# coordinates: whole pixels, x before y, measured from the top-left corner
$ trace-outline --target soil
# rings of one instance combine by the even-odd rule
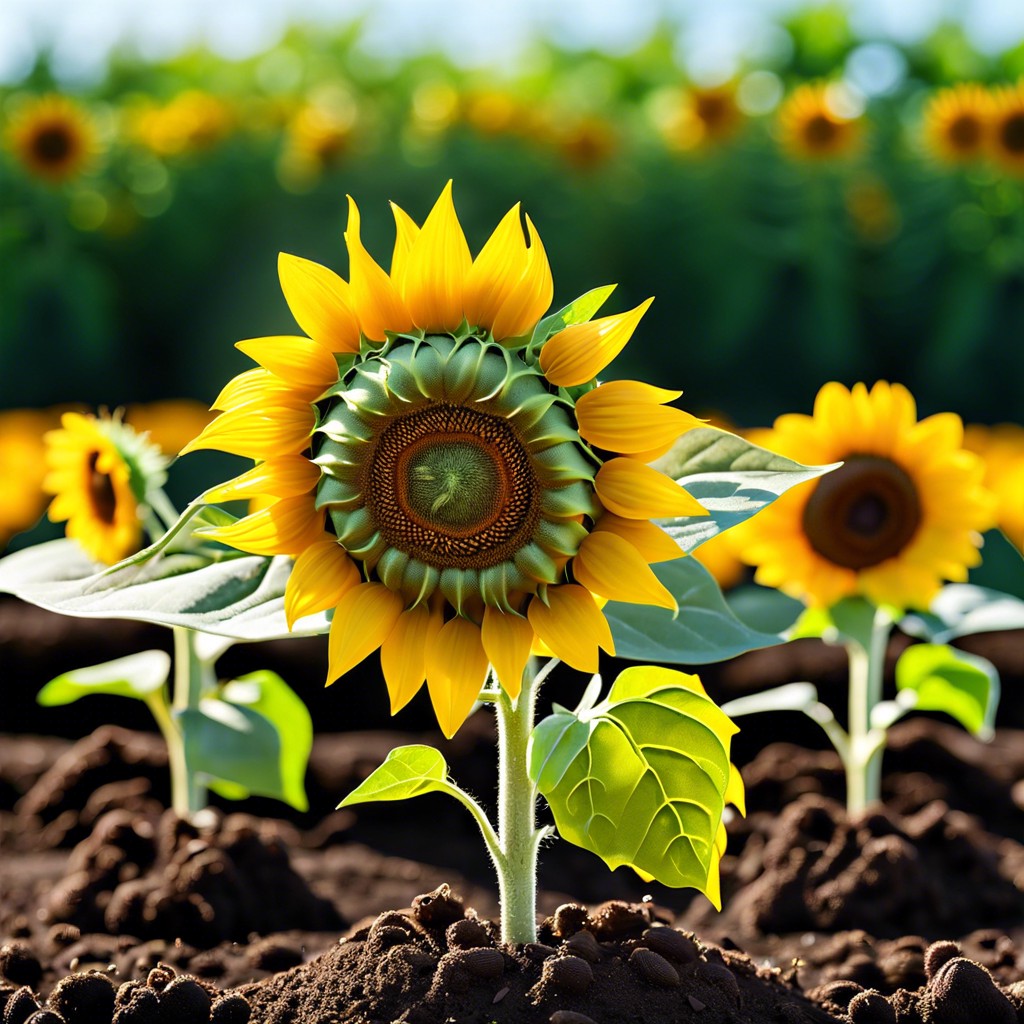
[[[1024,652],[1024,635],[969,641],[1001,666],[1005,697],[994,741],[985,746],[946,722],[920,715],[895,726],[885,759],[884,804],[851,821],[843,808],[841,766],[810,725],[779,714],[746,719],[734,752],[747,784],[748,816],[729,820],[729,848],[722,864],[723,912],[691,892],[645,883],[626,869],[611,873],[593,856],[558,840],[542,851],[539,938],[535,945],[508,947],[499,941],[492,879],[473,820],[455,802],[435,794],[402,804],[330,810],[399,743],[430,742],[442,749],[454,777],[488,804],[493,788],[493,724],[480,713],[448,744],[429,728],[429,714],[413,709],[410,731],[373,731],[374,700],[355,691],[354,730],[317,734],[306,784],[312,810],[301,815],[273,802],[221,803],[186,825],[168,810],[166,753],[154,733],[93,723],[83,701],[78,732],[23,699],[54,673],[164,641],[144,628],[122,623],[102,638],[91,624],[59,618],[61,643],[55,652],[38,611],[0,601],[0,678],[18,713],[0,744],[0,1024],[364,1024],[473,1022],[511,1024],[727,1024],[1011,1024],[1024,1022]],[[790,678],[815,678],[826,700],[842,681],[833,650],[804,641],[700,672],[718,700]],[[310,702],[302,680],[319,675],[319,645],[296,643],[239,648],[236,672],[272,662]]]

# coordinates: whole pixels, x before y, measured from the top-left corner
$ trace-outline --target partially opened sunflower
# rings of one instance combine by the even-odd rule
[[[361,243],[359,210],[350,198],[347,233],[350,280],[300,257],[282,254],[278,267],[284,296],[306,337],[274,337],[242,342],[237,346],[260,365],[231,380],[214,404],[221,413],[185,451],[213,447],[256,460],[256,467],[204,496],[210,501],[260,498],[268,507],[206,534],[245,551],[296,557],[284,600],[289,621],[332,608],[328,684],[378,649],[394,713],[426,683],[442,730],[451,737],[468,715],[492,666],[499,684],[515,698],[531,651],[546,650],[582,671],[596,671],[599,650],[614,651],[603,598],[675,608],[676,602],[649,567],[682,552],[651,518],[705,513],[701,506],[670,478],[645,465],[699,420],[666,404],[680,394],[631,380],[597,384],[596,377],[624,347],[651,300],[630,311],[565,327],[545,340],[534,331],[552,301],[553,285],[545,250],[528,216],[526,244],[517,203],[473,259],[457,217],[449,182],[421,228],[395,205],[396,238],[389,274],[382,269]]]
[[[905,386],[878,381],[870,390],[862,382],[849,389],[835,381],[825,384],[816,396],[813,415],[787,414],[776,419],[773,429],[748,432],[748,437],[763,447],[809,464],[844,463],[809,486],[794,489],[733,533],[742,559],[757,567],[755,580],[812,604],[827,607],[846,597],[863,596],[877,605],[926,609],[944,580],[966,581],[969,568],[980,563],[981,532],[992,525],[994,504],[991,493],[984,488],[982,460],[963,447],[963,424],[954,413],[939,413],[918,421],[915,401]]]

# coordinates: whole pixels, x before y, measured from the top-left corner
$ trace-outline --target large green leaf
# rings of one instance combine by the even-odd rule
[[[776,633],[761,632],[748,626],[732,613],[711,573],[694,558],[686,557],[654,566],[653,571],[676,598],[680,609],[676,617],[664,609],[644,605],[609,602],[604,610],[612,630],[617,656],[627,659],[691,665],[717,662],[750,650],[781,644],[784,638]]]
[[[452,785],[447,782],[447,765],[442,755],[435,748],[424,745],[408,745],[393,749],[387,756],[385,762],[376,769],[337,806],[340,808],[366,802],[403,800],[430,792],[449,791]]]
[[[597,854],[613,869],[624,864],[669,886],[695,886],[717,903],[716,843],[730,779],[730,742],[737,728],[706,695],[697,677],[662,668],[638,665],[621,673],[604,702],[588,710],[568,711],[561,708],[537,725],[530,740],[529,774],[551,807],[558,831],[564,838]]]
[[[984,632],[1024,628],[1024,601],[1005,593],[968,584],[948,584],[941,589],[927,613],[910,613],[899,622],[900,628],[911,635],[939,644],[946,643],[958,637]]]
[[[226,796],[237,799],[251,793],[279,799],[304,812],[309,806],[304,789],[304,777],[312,740],[312,723],[304,704],[279,676],[270,671],[259,671],[225,684],[218,692],[200,700],[198,707],[174,713],[182,732],[186,762],[190,772],[204,773],[214,781],[214,788]]]
[[[158,552],[142,563],[137,556],[109,568],[98,568],[73,540],[58,540],[29,548],[0,559],[0,592],[8,592],[48,610],[81,617],[129,619],[178,626],[244,640],[260,640],[325,632],[330,626],[325,614],[304,618],[289,632],[284,613],[283,594],[293,561],[283,556],[271,558],[221,550],[216,561],[203,552]]]
[[[994,666],[985,659],[942,644],[918,644],[906,649],[895,664],[896,689],[902,693],[909,691],[917,696],[912,705],[918,710],[946,712],[972,733],[991,737],[999,695],[999,676]]]
[[[662,521],[662,525],[684,550],[691,551],[720,533],[747,520],[795,485],[815,479],[840,465],[808,467],[761,448],[738,436],[715,428],[697,428],[683,434],[670,452],[660,458],[654,465],[680,483],[708,511],[709,515],[678,517]]]
[[[171,658],[165,651],[149,650],[100,664],[72,670],[53,679],[44,686],[37,696],[38,703],[44,706],[58,706],[67,704],[92,694],[108,694],[148,700],[166,684],[171,668]]]

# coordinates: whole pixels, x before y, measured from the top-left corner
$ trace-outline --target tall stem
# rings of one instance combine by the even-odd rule
[[[867,635],[853,640],[847,644],[849,660],[849,729],[850,749],[846,765],[847,777],[847,811],[852,815],[862,812],[869,804],[881,800],[881,769],[885,736],[871,726],[871,712],[881,700],[884,664],[892,622],[888,613],[876,608]]]
[[[185,713],[197,710],[201,696],[213,684],[212,667],[198,657],[195,649],[194,632],[184,627],[173,627],[174,639],[174,685],[172,701],[174,742],[168,739],[172,789],[172,807],[180,817],[188,819],[206,806],[207,788],[199,780],[196,772],[190,769],[185,748],[181,716]],[[166,737],[169,732],[162,727]]]
[[[540,680],[532,662],[524,674],[522,690],[515,705],[503,690],[496,703],[499,742],[498,761],[498,835],[501,855],[500,862],[496,861],[498,872],[502,941],[515,944],[537,941],[536,915],[537,861],[542,831],[536,828],[536,795],[528,771],[527,748],[534,721],[536,695]]]

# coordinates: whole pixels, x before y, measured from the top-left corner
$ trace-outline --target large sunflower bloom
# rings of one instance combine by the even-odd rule
[[[71,180],[87,170],[99,149],[97,131],[92,118],[84,108],[69,98],[56,94],[50,94],[26,101],[13,116],[7,130],[8,145],[16,158],[28,172],[34,176],[56,184]]]
[[[925,142],[933,155],[943,163],[962,164],[976,160],[985,155],[987,150],[993,99],[982,85],[963,82],[937,92],[929,101],[923,113],[923,130]]]
[[[1024,176],[1024,80],[1014,85],[1001,87],[994,92],[992,103],[992,128],[990,138],[990,147],[993,158],[1004,169],[1016,175]]]
[[[61,427],[45,434],[47,474],[43,482],[43,489],[54,496],[47,516],[55,522],[67,520],[66,534],[77,541],[90,557],[100,562],[112,564],[139,550],[143,540],[142,515],[147,493],[164,480],[164,460],[157,450],[118,419],[65,412],[61,418]]]
[[[448,183],[422,227],[394,206],[397,235],[389,274],[380,267],[361,244],[359,210],[350,198],[347,241],[350,281],[315,263],[282,253],[278,269],[285,298],[307,337],[263,338],[238,345],[261,365],[231,380],[214,405],[222,413],[187,449],[218,448],[257,460],[256,467],[205,496],[211,501],[268,496],[273,504],[209,535],[248,552],[296,556],[284,599],[288,620],[332,608],[328,684],[378,649],[394,713],[426,683],[441,727],[451,737],[470,712],[491,665],[501,686],[515,698],[532,649],[544,647],[580,671],[596,671],[599,649],[614,651],[602,599],[676,607],[648,563],[680,556],[680,550],[650,518],[704,512],[700,505],[670,478],[645,465],[699,420],[664,404],[679,394],[629,380],[596,385],[595,378],[625,345],[651,300],[630,311],[562,329],[539,346],[528,342],[552,298],[552,278],[543,246],[529,217],[527,245],[516,204],[473,259],[457,218]]]
[[[779,108],[777,121],[780,144],[790,156],[800,160],[815,161],[829,161],[849,156],[858,149],[862,141],[863,121],[862,117],[849,117],[838,108],[832,85],[812,82],[798,86]]]
[[[776,419],[773,429],[756,432],[755,443],[808,464],[845,463],[810,486],[794,489],[735,532],[742,558],[757,567],[756,582],[784,591],[811,604],[828,607],[844,597],[861,595],[878,605],[927,608],[944,580],[965,581],[968,568],[979,563],[980,532],[992,525],[992,498],[982,485],[983,465],[975,455],[963,448],[963,425],[956,414],[941,413],[917,422],[915,400],[903,385],[878,382],[870,390],[860,382],[850,390],[832,381],[818,391],[812,416],[791,413]]]

